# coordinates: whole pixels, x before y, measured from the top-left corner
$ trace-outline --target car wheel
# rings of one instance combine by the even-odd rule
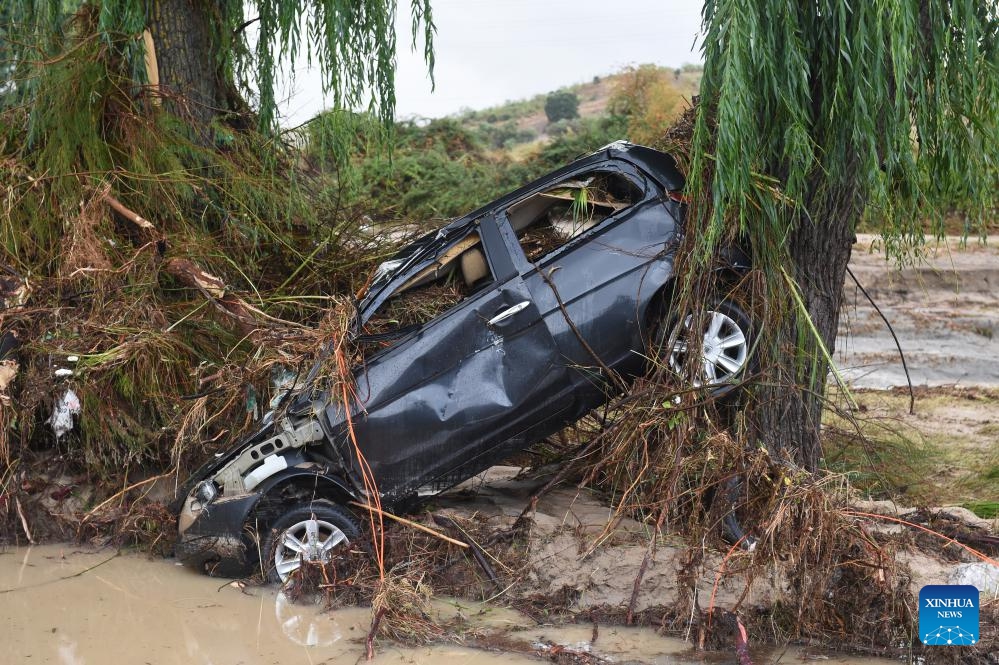
[[[695,368],[692,382],[695,387],[710,387],[713,394],[723,394],[733,389],[744,373],[750,362],[752,339],[751,319],[740,307],[728,300],[723,300],[713,305],[700,315],[689,314],[668,326],[663,326],[660,332],[660,357],[666,359],[671,370],[685,376],[691,367]],[[692,365],[691,352],[700,353],[700,360]]]
[[[328,563],[338,554],[344,552],[351,542],[357,541],[360,537],[360,529],[353,515],[345,509],[326,501],[313,501],[294,506],[275,520],[263,545],[263,551],[268,579],[273,582],[283,583],[301,566],[303,561]]]

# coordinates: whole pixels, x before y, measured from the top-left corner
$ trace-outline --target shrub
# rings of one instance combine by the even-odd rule
[[[563,90],[551,93],[547,96],[544,107],[545,113],[549,122],[555,122],[565,119],[571,119],[579,117],[578,108],[578,98],[576,94],[572,92]]]

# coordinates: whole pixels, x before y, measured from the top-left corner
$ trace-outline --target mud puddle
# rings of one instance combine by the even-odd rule
[[[273,588],[247,588],[194,574],[170,560],[153,560],[134,554],[117,555],[111,550],[83,551],[71,547],[45,546],[10,550],[0,555],[0,620],[6,627],[6,641],[0,657],[2,663],[59,663],[63,665],[201,664],[314,663],[354,665],[365,651],[361,643],[370,621],[370,611],[363,608],[322,614],[317,607],[294,605]],[[473,664],[530,661],[454,647],[433,648],[432,662]],[[400,649],[381,645],[375,663],[406,663],[429,659],[430,651]]]
[[[367,608],[322,613],[317,607],[293,605],[274,588],[246,588],[195,574],[168,560],[152,560],[140,555],[54,545],[8,550],[0,553],[0,621],[6,626],[4,647],[0,652],[0,663],[58,663],[62,665],[200,664],[313,663],[353,665],[364,660],[363,640],[371,617]],[[699,659],[682,640],[663,637],[651,630],[601,626],[597,643],[592,643],[592,626],[539,626],[514,611],[455,601],[438,601],[438,610],[445,614],[458,612],[483,628],[511,630],[516,639],[534,644],[544,656],[545,646],[553,644],[615,662],[637,662],[667,665],[734,662],[734,654],[714,654]],[[489,652],[466,647],[445,645],[410,649],[379,642],[375,663],[421,663],[475,665],[540,662],[518,654]],[[793,649],[755,651],[754,663],[795,663],[820,657],[828,663],[871,664],[892,662],[885,660],[848,658]]]

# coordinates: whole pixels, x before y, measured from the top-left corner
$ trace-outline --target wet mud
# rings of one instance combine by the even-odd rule
[[[167,559],[151,559],[142,555],[55,545],[12,549],[0,553],[0,620],[6,628],[0,663],[37,663],[129,665],[133,664],[318,663],[350,665],[364,661],[364,642],[371,616],[368,607],[324,612],[315,606],[291,604],[275,587],[246,587],[197,575]],[[661,636],[651,629],[583,625],[557,626],[540,624],[517,612],[468,602],[439,600],[434,608],[443,615],[460,614],[483,632],[500,630],[512,641],[528,647],[534,654],[499,652],[499,641],[489,650],[454,644],[408,649],[379,641],[373,663],[419,663],[479,665],[557,660],[559,654],[573,654],[591,662],[635,662],[680,665],[706,662],[682,640]],[[831,664],[872,665],[891,661],[821,654],[798,649],[754,650],[754,663],[799,662],[818,657]],[[735,662],[715,654],[707,662]]]
[[[991,237],[985,246],[972,239],[963,247],[960,239],[952,238],[927,246],[917,264],[899,268],[888,260],[878,237],[864,235],[857,240],[850,263],[852,272],[888,320],[903,351],[912,383],[916,386],[999,386],[999,237]],[[835,359],[844,377],[853,387],[884,388],[907,385],[906,373],[890,330],[878,312],[849,276],[845,285],[846,297],[841,316]]]

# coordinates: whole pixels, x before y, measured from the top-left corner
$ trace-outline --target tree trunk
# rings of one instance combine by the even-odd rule
[[[217,68],[219,43],[211,29],[217,22],[211,0],[149,0],[148,28],[153,38],[160,82],[160,92],[168,109],[176,115],[189,121],[203,138],[207,136],[207,129],[213,119],[230,110],[229,86]]]
[[[752,420],[756,423],[758,434],[771,451],[790,452],[803,467],[814,471],[823,456],[820,435],[821,416],[829,364],[813,334],[803,321],[797,329],[793,322],[788,325],[776,361],[779,365],[779,379],[761,388],[759,398],[751,407]],[[805,201],[812,218],[802,217],[789,238],[789,250],[794,268],[793,276],[798,284],[805,307],[829,354],[834,352],[846,271],[855,237],[854,230],[862,208],[862,202],[854,185],[827,187],[823,198]]]

